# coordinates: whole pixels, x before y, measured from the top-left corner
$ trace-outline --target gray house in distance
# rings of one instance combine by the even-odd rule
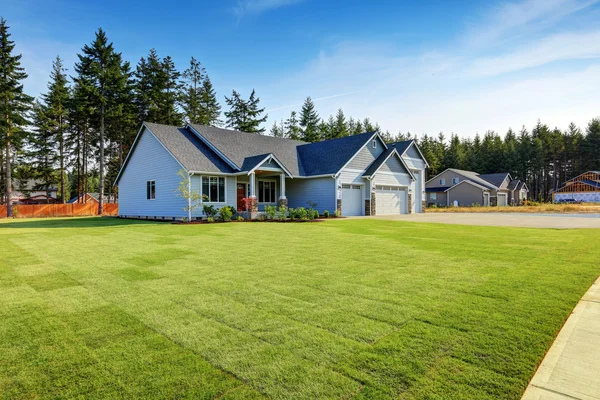
[[[479,174],[469,171],[454,169],[448,169],[426,182],[426,202],[428,207],[434,205],[440,207],[450,206],[456,203],[460,206],[471,206],[475,205],[490,206],[497,206],[518,205],[527,199],[528,189],[525,183],[517,179],[513,179],[509,173]]]
[[[314,143],[310,143],[192,124],[181,127],[144,123],[141,128],[115,182],[119,189],[119,216],[130,218],[171,219],[185,217],[186,200],[177,196],[176,191],[181,179],[177,172],[185,171],[193,189],[207,196],[207,203],[216,207],[228,205],[242,211],[244,206],[242,199],[252,197],[257,199],[259,212],[267,205],[286,205],[293,208],[312,206],[321,213],[327,210],[332,213],[336,210],[346,216],[399,214],[423,211],[426,161],[414,141],[386,144],[378,133],[368,133]],[[202,210],[196,210],[193,217],[203,218]]]

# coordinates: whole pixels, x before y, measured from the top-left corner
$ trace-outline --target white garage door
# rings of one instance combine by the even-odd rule
[[[407,193],[405,188],[390,186],[378,186],[376,188],[376,215],[383,215],[404,214],[408,214],[407,205]]]
[[[506,194],[502,194],[498,193],[497,200],[498,206],[507,206],[508,202],[507,201],[507,196]]]
[[[342,216],[359,216],[363,215],[364,208],[363,205],[363,194],[362,185],[358,185],[342,184]]]

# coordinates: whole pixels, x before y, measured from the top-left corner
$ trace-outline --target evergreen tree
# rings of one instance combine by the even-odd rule
[[[337,112],[335,119],[335,123],[332,134],[332,138],[339,138],[344,137],[349,135],[349,131],[346,123],[346,119],[342,109],[340,108]]]
[[[48,199],[50,197],[50,188],[55,186],[57,182],[55,170],[55,165],[59,158],[57,154],[57,147],[55,131],[53,124],[53,119],[49,116],[50,112],[49,108],[37,101],[33,104],[33,129],[30,135],[29,142],[29,150],[26,155],[30,162],[31,170],[31,177],[35,179],[37,183],[33,190],[45,190]]]
[[[12,217],[12,175],[14,151],[18,151],[21,147],[22,142],[27,136],[26,126],[28,125],[28,112],[31,108],[32,98],[24,93],[22,82],[28,77],[20,63],[21,54],[14,54],[15,43],[10,38],[9,27],[4,19],[0,17],[0,148],[3,154],[4,169],[5,199],[7,206],[7,216]]]
[[[189,68],[184,71],[182,75],[183,79],[181,83],[182,89],[181,101],[184,112],[184,115],[188,122],[195,124],[206,124],[202,122],[201,97],[202,85],[206,74],[205,70],[198,61],[193,57],[191,58]]]
[[[181,88],[179,81],[181,74],[176,68],[171,56],[166,56],[161,63],[162,70],[162,74],[164,77],[164,90],[160,92],[159,103],[159,112],[161,117],[158,122],[169,125],[181,126],[182,122],[182,116],[178,111],[177,107],[178,99]]]
[[[319,123],[320,119],[313,101],[312,101],[311,97],[307,97],[301,109],[300,118],[300,126],[302,129],[303,136],[303,140],[307,142],[316,142],[323,139],[319,135]]]
[[[201,124],[213,126],[221,126],[222,123],[220,119],[221,115],[221,106],[218,102],[216,92],[213,87],[210,79],[207,75],[202,84],[200,100],[201,118],[199,123]]]
[[[61,59],[58,55],[52,65],[52,69],[48,86],[48,92],[41,96],[44,102],[45,114],[49,130],[58,147],[59,181],[59,190],[61,202],[65,203],[67,199],[66,187],[68,182],[66,180],[67,176],[66,167],[66,151],[65,146],[66,132],[68,128],[68,113],[69,91],[67,75]]]
[[[585,166],[585,170],[600,170],[600,118],[596,118],[590,121],[586,129],[586,137],[582,145],[582,155]]]
[[[75,70],[78,75],[75,80],[81,87],[89,101],[94,107],[94,123],[98,129],[99,167],[98,175],[99,179],[99,200],[98,213],[102,215],[104,202],[103,198],[105,186],[105,147],[106,131],[105,133],[107,115],[113,113],[118,106],[116,93],[118,93],[127,77],[123,75],[121,54],[114,51],[113,44],[108,42],[105,32],[100,28],[96,34],[95,40],[89,45],[85,45],[82,50],[82,54],[78,54],[79,61],[75,64]]]
[[[299,121],[298,120],[296,111],[292,111],[289,118],[284,122],[284,129],[286,133],[286,137],[293,140],[302,140],[302,131],[299,125]]]
[[[264,108],[259,108],[258,106],[260,99],[256,95],[254,89],[252,92],[249,99],[247,101],[242,98],[239,93],[234,90],[233,89],[231,98],[225,97],[226,101],[230,108],[230,110],[225,113],[226,119],[226,126],[239,131],[253,133],[263,134],[266,130],[260,126],[267,120],[267,115],[261,116],[264,111]]]

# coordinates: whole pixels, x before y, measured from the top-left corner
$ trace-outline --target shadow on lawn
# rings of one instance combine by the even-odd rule
[[[164,224],[164,222],[126,219],[120,219],[116,217],[82,217],[80,218],[55,218],[30,220],[24,219],[14,219],[9,222],[0,222],[0,229],[9,228],[23,229],[24,228],[93,228],[110,227],[153,224]]]

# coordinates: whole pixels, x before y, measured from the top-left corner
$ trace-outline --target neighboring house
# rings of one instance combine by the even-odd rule
[[[13,182],[14,189],[11,195],[12,202],[16,204],[39,204],[56,203],[58,190],[57,188],[51,187],[45,188],[43,184],[33,179],[30,179],[24,182]]]
[[[564,186],[552,193],[553,201],[558,202],[566,201],[585,202],[600,202],[600,171],[588,171],[566,182]]]
[[[525,183],[517,179],[513,179],[509,173],[479,174],[474,172],[455,169],[448,169],[426,182],[427,206],[448,206],[456,204],[463,206],[481,205],[486,206],[501,206],[521,204],[527,199],[528,189]]]
[[[293,208],[313,206],[319,212],[339,210],[342,215],[373,215],[422,212],[426,162],[415,142],[409,141],[386,145],[378,133],[368,133],[314,143],[310,143],[192,124],[181,127],[144,123],[141,128],[115,182],[119,189],[119,213],[121,217],[144,218],[182,218],[185,214],[186,200],[176,194],[181,178],[178,173],[181,169],[187,172],[192,188],[208,197],[206,203],[218,207],[228,205],[243,211],[243,198],[256,197],[259,212],[267,205],[286,205]],[[201,208],[193,213],[196,218],[203,216]]]
[[[99,193],[86,193],[83,195],[75,196],[68,201],[68,204],[79,203],[89,203],[87,202],[99,203]],[[118,202],[115,199],[105,195],[103,198],[105,204],[110,203],[114,203]]]

